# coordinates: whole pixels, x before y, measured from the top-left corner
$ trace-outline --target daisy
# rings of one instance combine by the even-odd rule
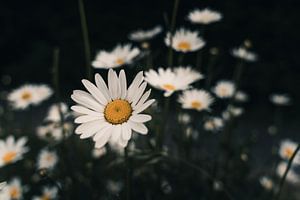
[[[178,67],[174,69],[168,68],[167,69],[159,68],[157,73],[156,71],[151,69],[147,72],[145,74],[145,80],[152,86],[160,90],[161,90],[165,91],[164,96],[167,97],[173,94],[173,92],[188,89],[192,83],[199,80],[203,78],[202,74],[194,70],[189,67],[183,68],[185,67]]]
[[[208,24],[219,21],[222,19],[222,14],[216,11],[211,10],[206,8],[202,10],[196,9],[188,14],[188,20],[193,23],[198,24]]]
[[[1,189],[0,192],[0,199],[3,200],[11,200],[10,192],[8,187],[5,187]]]
[[[106,147],[102,147],[102,148],[95,149],[95,148],[92,150],[92,154],[93,158],[99,158],[103,156],[107,153]]]
[[[25,143],[27,142],[27,138],[23,137],[17,140],[15,140],[13,136],[9,136],[4,142],[4,140],[0,140],[0,167],[2,167],[8,164],[10,164],[22,159],[23,158],[23,154],[27,152],[29,150],[28,147],[25,147]]]
[[[73,124],[69,122],[64,122],[63,127],[61,127],[61,124],[56,122],[55,122],[44,125],[37,127],[36,132],[37,132],[37,136],[41,139],[48,140],[50,139],[56,141],[61,141],[64,137],[65,135],[66,137],[68,136],[72,133],[73,129]]]
[[[213,91],[216,95],[217,97],[222,98],[229,98],[233,96],[235,92],[235,86],[233,82],[229,81],[219,81],[213,89]]]
[[[226,110],[222,113],[222,116],[224,120],[228,120],[233,117],[237,117],[243,114],[244,110],[243,108],[234,106],[233,105],[229,105]]]
[[[211,118],[210,118],[204,122],[204,129],[208,131],[217,131],[223,128],[224,124],[224,122],[222,118],[217,117],[213,117]]]
[[[46,121],[55,122],[60,122],[61,120],[61,115],[60,117],[61,113],[65,119],[69,114],[68,106],[64,103],[60,102],[62,103],[57,104],[53,104],[48,111],[48,113],[46,117]]]
[[[157,35],[162,32],[162,28],[161,26],[157,26],[152,29],[148,30],[138,30],[133,32],[128,35],[130,36],[128,36],[130,40],[140,42],[152,39],[153,38]]]
[[[13,90],[8,96],[8,99],[11,103],[14,109],[25,109],[30,105],[37,105],[39,104],[43,101],[47,99],[51,96],[53,92],[51,88],[50,88],[46,85],[38,85],[28,84],[22,86],[17,89]]]
[[[244,102],[248,101],[249,97],[248,96],[245,92],[241,91],[237,91],[234,98],[237,102]]]
[[[178,117],[178,121],[183,124],[189,124],[191,121],[191,116],[189,114],[185,113],[181,114],[179,114]]]
[[[287,176],[286,177],[286,181],[290,182],[291,183],[299,183],[300,179],[299,174],[298,174],[294,171],[293,166],[288,172]],[[277,167],[277,175],[280,177],[282,177],[284,174],[287,168],[287,165],[289,165],[285,162],[280,162]]]
[[[165,43],[168,47],[169,46],[171,45],[174,50],[180,52],[186,53],[189,52],[193,52],[198,50],[204,47],[205,43],[205,41],[200,37],[198,32],[196,31],[190,31],[182,28],[178,30],[177,30],[173,36],[171,38],[171,34],[169,32],[167,35],[165,39]]]
[[[178,102],[182,104],[182,108],[187,109],[193,109],[199,111],[206,110],[210,110],[209,106],[213,103],[214,100],[210,94],[203,90],[193,89],[191,90],[187,90],[183,92],[184,93],[180,95],[178,99]]]
[[[283,106],[290,105],[290,102],[291,100],[289,96],[285,94],[272,94],[270,97],[270,101],[274,104],[279,106]]]
[[[140,54],[140,50],[137,48],[132,48],[131,44],[128,44],[124,45],[118,45],[110,52],[105,51],[103,50],[99,52],[96,56],[95,60],[91,63],[94,68],[103,68],[107,69],[111,68],[115,68],[119,67],[123,65],[130,64],[132,63],[134,58],[135,58]]]
[[[12,179],[6,186],[7,190],[8,189],[10,197],[13,200],[17,200],[22,199],[23,194],[23,190],[20,179],[16,178]]]
[[[257,60],[257,55],[255,53],[248,51],[246,48],[242,47],[238,47],[240,48],[235,48],[232,50],[232,54],[233,56],[241,59],[247,61],[252,62]]]
[[[274,184],[271,178],[264,176],[260,178],[259,181],[263,188],[265,188],[267,190],[272,190],[274,186]]]
[[[58,157],[56,152],[47,150],[42,150],[39,154],[37,160],[37,168],[40,169],[45,169],[52,170],[54,168],[58,161]]]
[[[281,141],[280,145],[279,152],[280,157],[288,161],[289,160],[290,160],[296,149],[298,145],[299,144],[288,139],[284,139],[286,140]],[[298,152],[293,161],[293,163],[300,164],[300,153]]]
[[[88,92],[76,89],[70,97],[79,105],[72,106],[71,109],[82,115],[75,119],[75,123],[82,124],[76,128],[75,133],[80,135],[81,139],[92,137],[96,143],[95,148],[101,148],[110,140],[118,143],[125,148],[130,139],[133,131],[144,135],[148,133],[148,130],[144,123],[151,120],[151,115],[140,114],[155,101],[154,99],[148,100],[151,90],[144,93],[147,84],[144,80],[143,72],[139,72],[129,87],[127,88],[126,76],[124,70],[120,70],[119,77],[114,70],[110,69],[108,73],[108,87],[100,75],[96,73],[95,78],[96,85],[87,80],[81,80]]]
[[[33,200],[53,200],[57,198],[58,190],[56,187],[44,187],[42,191],[42,195],[41,196],[37,196],[33,197]]]

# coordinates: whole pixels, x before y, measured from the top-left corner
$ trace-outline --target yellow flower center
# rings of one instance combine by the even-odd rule
[[[3,160],[5,164],[11,163],[15,158],[17,154],[18,153],[14,152],[10,151],[12,152],[8,152],[3,156]]]
[[[125,62],[125,60],[121,58],[118,58],[115,62],[119,65],[123,65]]]
[[[31,99],[32,96],[31,93],[26,91],[26,92],[23,93],[21,97],[23,100],[27,100]]]
[[[294,152],[291,148],[286,148],[284,151],[285,155],[290,159],[292,156]]]
[[[195,109],[200,109],[202,107],[202,103],[198,101],[192,101],[191,103],[191,107]]]
[[[164,89],[168,91],[172,91],[176,89],[174,85],[170,84],[165,84],[161,87]]]
[[[228,94],[228,90],[224,87],[225,88],[220,88],[220,95],[222,96],[226,96]]]
[[[186,51],[191,50],[191,44],[189,42],[183,41],[179,43],[178,44],[177,48],[180,50]]]
[[[20,195],[19,190],[17,187],[12,187],[10,190],[10,197],[13,199],[18,199]]]
[[[128,101],[119,99],[116,99],[106,105],[104,112],[104,116],[106,120],[112,124],[121,124],[127,121],[131,115],[132,113],[132,108]]]
[[[51,195],[45,194],[41,197],[41,200],[50,200],[51,199],[50,196]]]

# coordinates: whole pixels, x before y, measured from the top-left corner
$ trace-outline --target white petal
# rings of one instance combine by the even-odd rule
[[[83,85],[86,87],[86,88],[97,101],[103,105],[106,105],[108,101],[105,97],[96,86],[89,81],[84,79],[85,80],[82,80]]]
[[[103,113],[93,111],[89,109],[82,106],[76,105],[77,106],[72,106],[71,109],[76,112],[82,114],[90,115],[94,116],[98,116],[99,117],[103,116]]]
[[[143,114],[139,114],[135,115],[132,115],[130,118],[131,121],[139,123],[143,123],[151,120],[153,118],[149,115]]]
[[[148,130],[146,126],[142,123],[136,123],[132,121],[129,120],[128,123],[129,125],[134,131],[144,135],[148,133]]]
[[[120,85],[119,80],[115,71],[111,69],[110,69],[108,73],[108,86],[110,94],[113,100],[114,100],[120,97],[120,93],[119,91]]]
[[[75,102],[91,109],[97,111],[102,111],[104,110],[104,106],[97,102],[91,95],[86,92],[78,90],[75,90],[71,96],[71,97]]]
[[[145,91],[145,93],[141,98],[136,105],[132,104],[131,105],[133,108],[141,106],[148,98],[150,96],[151,90],[150,88],[146,93]]]
[[[146,88],[147,84],[145,81],[137,90],[133,98],[132,97],[132,102],[135,106],[136,104],[140,99]]]
[[[123,140],[127,140],[127,141],[131,138],[132,132],[131,128],[126,124],[128,123],[123,123],[122,126],[122,134],[121,136]]]
[[[124,70],[121,70],[119,74],[119,78],[120,84],[121,95],[120,97],[121,99],[125,99],[127,94],[127,83],[126,76]]]
[[[106,125],[95,134],[93,138],[93,141],[96,141],[100,139],[103,135],[103,133],[107,131],[106,129],[111,129],[112,127],[112,125],[108,123],[106,123]]]
[[[88,122],[80,125],[75,129],[75,132],[76,134],[80,134],[85,132],[89,132],[98,129],[96,128],[100,129],[102,124],[104,123],[104,120],[95,120],[97,121]]]
[[[151,104],[155,102],[155,99],[150,99],[152,100],[149,100],[140,106],[139,107],[137,106],[133,109],[135,109],[133,113],[133,114],[137,114],[143,111],[148,108]]]
[[[105,82],[101,76],[100,74],[95,74],[95,79],[96,85],[105,97],[108,100],[106,101],[110,101],[111,99],[107,86]]]
[[[116,125],[113,125],[113,129],[111,138],[112,142],[118,142],[121,136],[122,130],[122,128],[120,124]]]
[[[144,78],[143,73],[142,71],[138,73],[135,78],[132,82],[128,89],[127,95],[126,99],[127,97],[127,100],[131,101],[135,93],[137,88],[139,87],[143,80]]]
[[[107,143],[111,136],[112,132],[112,128],[111,126],[102,131],[102,137],[98,138],[98,140],[96,140],[96,142],[95,147],[97,148],[101,148]]]
[[[77,117],[74,122],[77,123],[86,123],[91,121],[100,120],[98,119],[103,119],[103,115],[102,117],[89,115],[84,115]]]

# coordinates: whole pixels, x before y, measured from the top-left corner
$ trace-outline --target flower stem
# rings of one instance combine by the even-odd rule
[[[85,10],[83,0],[78,0],[78,6],[80,17],[82,31],[84,46],[85,55],[86,69],[86,75],[88,79],[90,79],[92,78],[92,74],[91,59],[91,52],[90,45],[88,28],[87,23]]]
[[[274,200],[279,200],[280,196],[282,192],[283,187],[288,173],[292,165],[294,159],[300,149],[300,144],[298,144],[298,145],[294,152],[292,156],[289,160],[288,164],[283,176],[280,181],[279,186],[278,192],[276,194]]]
[[[131,198],[131,183],[130,172],[131,174],[130,167],[130,162],[128,154],[128,145],[124,150],[125,163],[126,167],[126,176],[125,180],[126,192],[126,200],[130,200]]]

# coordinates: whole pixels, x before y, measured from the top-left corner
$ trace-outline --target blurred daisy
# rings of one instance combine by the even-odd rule
[[[5,187],[1,189],[0,192],[0,199],[3,200],[11,200],[11,198],[9,188]]]
[[[37,127],[36,132],[37,132],[37,136],[41,139],[48,140],[61,141],[64,137],[65,136],[67,137],[72,133],[73,129],[73,124],[69,122],[64,122],[63,127],[61,127],[61,124],[56,122],[52,122],[54,123],[51,123]]]
[[[271,178],[264,176],[260,178],[259,181],[263,188],[265,188],[267,190],[272,190],[274,186],[274,184]]]
[[[103,50],[99,52],[96,56],[95,60],[91,63],[94,68],[107,68],[105,69],[112,68],[116,68],[127,64],[131,64],[132,63],[134,58],[135,58],[140,54],[140,50],[137,48],[132,48],[132,45],[128,44],[124,45],[118,45],[110,52],[105,51]]]
[[[81,139],[92,137],[96,143],[95,148],[101,148],[110,140],[118,143],[125,148],[132,135],[132,130],[143,135],[148,133],[148,130],[144,123],[151,120],[151,115],[140,114],[155,101],[154,99],[148,100],[151,90],[144,93],[147,84],[144,80],[143,72],[138,73],[127,90],[127,85],[126,76],[124,70],[120,70],[119,77],[114,70],[110,69],[108,73],[108,88],[102,77],[98,74],[95,75],[96,86],[86,79],[81,81],[89,92],[78,90],[73,91],[71,98],[80,105],[72,106],[72,110],[82,115],[75,119],[75,123],[82,124],[76,128],[75,133],[80,135]]]
[[[286,181],[290,182],[291,183],[299,183],[300,179],[299,174],[298,174],[294,171],[293,166],[288,172],[287,176],[286,177]],[[280,177],[282,177],[284,174],[287,168],[287,165],[289,165],[285,162],[280,162],[277,167],[277,175]]]
[[[4,140],[0,140],[0,167],[10,164],[22,159],[23,158],[23,154],[27,152],[29,150],[28,147],[25,147],[25,143],[27,142],[27,138],[23,137],[17,140],[15,140],[13,136],[9,136],[4,142]]]
[[[42,191],[42,195],[41,196],[37,196],[33,197],[33,200],[53,200],[57,198],[58,193],[58,189],[55,187],[44,187]]]
[[[170,68],[165,69],[161,68],[159,68],[157,73],[156,71],[151,69],[147,72],[145,74],[145,80],[152,86],[158,89],[165,91],[164,96],[167,97],[173,94],[173,92],[188,89],[192,83],[199,80],[203,78],[203,75],[189,67],[184,68],[182,67],[178,67],[174,69],[174,70]]]
[[[204,122],[204,129],[208,131],[217,131],[223,128],[224,124],[224,122],[222,118],[217,117],[213,117],[211,118],[210,118]]]
[[[122,189],[123,187],[123,183],[118,181],[109,180],[106,185],[108,190],[112,193],[114,194],[118,194]]]
[[[0,182],[0,191],[8,184],[4,181],[5,182]]]
[[[193,109],[199,111],[206,110],[210,110],[209,106],[213,103],[214,100],[210,94],[203,90],[194,89],[190,90],[183,91],[183,93],[179,96],[178,101],[178,102],[182,104],[182,108],[187,109]]]
[[[98,148],[96,149],[95,147],[92,151],[92,154],[93,158],[99,158],[103,156],[107,153],[106,147],[101,147],[103,148]]]
[[[58,161],[58,157],[56,152],[52,151],[51,151],[44,149],[45,150],[41,150],[38,156],[37,161],[37,168],[40,169],[45,169],[52,170],[54,168]]]
[[[244,102],[248,101],[249,97],[248,96],[245,92],[241,91],[237,91],[235,95],[235,97],[234,97],[237,102]]]
[[[257,55],[254,53],[249,51],[245,48],[241,47],[237,48],[235,48],[232,50],[232,54],[233,56],[241,59],[247,61],[252,62],[257,60]]]
[[[270,97],[270,101],[274,104],[279,106],[283,106],[290,105],[290,102],[291,100],[289,96],[285,94],[272,94]]]
[[[178,121],[183,124],[187,124],[191,122],[191,116],[189,114],[185,113],[182,113],[178,115]]]
[[[228,120],[233,117],[237,117],[243,114],[244,110],[243,108],[234,106],[233,105],[229,105],[226,110],[222,113],[222,116],[224,120]]]
[[[190,31],[182,28],[178,30],[177,30],[173,36],[171,38],[171,34],[169,32],[167,35],[165,39],[165,43],[168,47],[169,46],[171,45],[174,50],[180,52],[186,53],[189,52],[193,52],[198,50],[202,48],[205,44],[204,40],[200,37],[198,32],[196,31]]]
[[[213,89],[213,92],[218,96],[216,97],[223,98],[229,98],[233,96],[235,92],[235,86],[233,82],[229,81],[219,81]]]
[[[298,145],[299,144],[288,139],[284,139],[286,140],[281,141],[280,145],[279,152],[280,157],[288,161],[289,160],[290,160],[296,149]],[[293,163],[300,164],[300,153],[298,152],[293,161]]]
[[[51,88],[50,88],[46,85],[36,85],[29,84],[21,86],[17,89],[13,90],[8,96],[8,99],[11,103],[14,109],[24,109],[28,107],[30,105],[37,105],[41,103],[43,101],[47,99],[51,96],[53,92]]]
[[[193,23],[198,24],[208,24],[219,21],[222,19],[222,14],[216,11],[211,10],[206,8],[202,10],[196,9],[188,14],[188,20]]]
[[[68,116],[69,114],[68,106],[64,103],[60,102],[62,103],[57,104],[53,104],[50,108],[47,115],[46,120],[47,121],[56,122],[60,122],[61,118],[60,113],[61,111],[61,115],[62,114],[64,118]]]
[[[7,190],[8,189],[10,197],[13,200],[17,200],[22,199],[23,194],[23,190],[20,179],[16,178],[12,179],[6,186]]]
[[[130,33],[128,37],[130,40],[140,42],[152,39],[153,38],[157,35],[162,32],[162,28],[161,26],[157,26],[152,29],[148,30],[138,30],[131,33]]]

